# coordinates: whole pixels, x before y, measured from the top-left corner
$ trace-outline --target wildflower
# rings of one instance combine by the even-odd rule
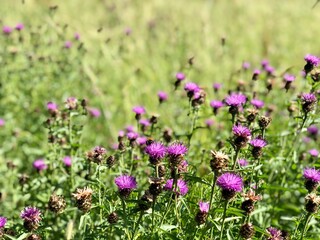
[[[24,210],[22,210],[20,216],[23,220],[24,222],[24,226],[28,231],[32,231],[37,229],[42,218],[41,219],[41,214],[40,210],[35,207],[27,206],[29,207],[24,208]]]
[[[258,69],[256,69],[253,71],[252,80],[256,81],[261,73],[262,72]]]
[[[259,138],[256,138],[250,141],[250,145],[253,147],[252,150],[252,154],[254,158],[259,159],[257,158],[261,157],[262,153],[262,148],[264,148],[267,144],[268,143],[264,140]]]
[[[76,200],[76,204],[78,209],[84,212],[88,212],[91,208],[92,202],[92,195],[93,191],[92,189],[88,187],[84,187],[83,189],[78,188],[75,194],[74,192],[72,195]]]
[[[206,220],[208,215],[209,209],[209,202],[204,202],[200,201],[199,204],[199,210],[195,217],[195,221],[200,225],[204,223],[205,223]]]
[[[47,165],[43,159],[37,159],[39,160],[35,160],[33,163],[33,167],[39,172],[43,170],[47,169],[48,166]]]
[[[235,137],[234,139],[234,143],[237,148],[241,148],[246,146],[247,142],[251,139],[251,131],[247,127],[240,125],[234,125],[232,129],[233,133]]]
[[[168,97],[167,93],[163,91],[159,91],[157,95],[158,95],[159,101],[160,104],[167,100],[168,98]]]
[[[175,189],[173,189],[173,187],[174,179],[168,179],[164,187],[164,189],[168,191],[172,191],[178,196],[182,195],[182,196],[186,195],[188,191],[188,187],[186,182],[185,181],[181,179],[177,179],[177,181]]]
[[[58,214],[63,212],[66,206],[66,202],[62,195],[56,195],[54,192],[50,197],[48,205],[49,210],[53,212]]]
[[[109,214],[107,218],[108,223],[113,224],[117,223],[119,219],[118,214],[115,212],[113,212]]]
[[[69,97],[68,99],[67,97],[66,104],[66,108],[70,110],[75,110],[78,106],[78,100],[74,97]]]
[[[304,58],[305,62],[306,60],[306,65],[304,66],[304,70],[307,75],[313,68],[318,66],[320,62],[320,59],[316,56],[309,54],[307,54]]]
[[[219,88],[220,90],[222,86],[222,84],[218,83],[214,83],[213,86],[214,92],[218,92]]]
[[[137,188],[137,183],[135,178],[131,176],[126,175],[122,175],[115,178],[115,184],[117,185],[120,197],[125,199],[128,198],[133,189]]]
[[[70,156],[66,156],[63,158],[63,162],[66,167],[71,167],[72,163],[72,160]]]
[[[151,124],[149,120],[147,119],[141,119],[140,118],[139,123],[141,126],[142,133],[143,131],[144,133]]]
[[[248,165],[248,161],[245,159],[238,159],[238,162],[241,167],[244,167]]]
[[[229,107],[229,114],[230,112],[233,116],[239,112],[239,108],[246,103],[246,96],[240,93],[239,94],[235,93],[230,94],[225,100],[226,103]]]
[[[95,108],[90,108],[88,109],[90,116],[91,116],[95,118],[96,118],[100,117],[101,113],[99,109]]]
[[[264,106],[264,102],[262,100],[256,99],[252,99],[250,103],[255,107],[255,108],[260,109]]]
[[[294,75],[286,74],[283,76],[284,83],[285,81],[285,85],[284,87],[286,90],[287,92],[290,88],[292,83],[295,79],[295,76]]]
[[[146,137],[142,136],[140,137],[139,137],[136,139],[137,143],[141,146],[146,145],[147,139]]]
[[[175,142],[171,144],[167,147],[167,153],[169,158],[170,164],[174,166],[178,166],[183,160],[183,156],[188,152],[188,149],[183,143],[179,142]]]
[[[227,201],[232,199],[236,194],[236,192],[241,192],[243,187],[243,182],[241,177],[235,174],[231,173],[223,173],[217,180],[217,184],[222,190],[222,197]]]
[[[304,169],[303,175],[305,179],[305,186],[308,191],[311,192],[315,190],[316,190],[319,185],[320,181],[320,171],[315,169],[316,168],[308,168]]]
[[[210,105],[213,109],[214,114],[217,115],[219,109],[224,106],[223,102],[221,101],[216,100],[212,100],[210,103]]]
[[[4,126],[5,124],[5,120],[1,118],[0,119],[0,127]]]
[[[239,233],[241,237],[248,240],[252,238],[254,236],[255,232],[254,225],[253,227],[252,223],[247,223],[243,224],[240,228],[240,229]]]
[[[210,166],[213,172],[220,171],[226,168],[228,165],[229,158],[228,155],[224,154],[223,152],[217,151],[211,151],[212,156],[212,160],[210,162]]]
[[[249,69],[251,65],[250,64],[249,62],[243,62],[242,67],[245,71],[246,70]]]
[[[253,212],[254,210],[254,205],[256,201],[259,201],[263,198],[259,195],[256,195],[254,191],[255,190],[250,189],[247,193],[243,195],[245,200],[242,202],[241,209],[247,214],[249,214]]]
[[[141,115],[145,114],[146,112],[144,107],[142,106],[136,106],[131,110],[136,114],[135,116],[136,120],[140,120],[141,119]]]
[[[80,38],[80,34],[79,33],[75,33],[74,35],[74,39],[77,40],[81,39]]]
[[[320,197],[318,196],[314,193],[309,193],[305,198],[305,208],[307,212],[312,213],[316,213],[318,210],[320,203]]]
[[[316,149],[312,149],[307,152],[313,157],[318,157],[319,153],[320,152]]]
[[[57,116],[58,112],[58,106],[53,102],[48,102],[47,105],[47,109],[52,117],[53,117]]]
[[[268,65],[269,67],[269,61],[267,59],[263,59],[261,62],[261,65],[264,70]]]
[[[24,25],[22,23],[18,23],[17,25],[16,23],[15,30],[20,31],[24,29]]]
[[[259,127],[263,130],[267,128],[271,122],[272,118],[271,120],[271,117],[263,116],[261,116],[258,121],[258,123]]]
[[[8,26],[4,26],[3,29],[2,28],[4,34],[6,35],[10,35],[12,31],[12,28]]]
[[[186,160],[182,160],[179,164],[175,165],[172,165],[170,166],[171,170],[171,178],[175,178],[180,177],[176,175],[178,174],[185,173],[188,171],[188,165],[189,165],[187,161]]]
[[[151,164],[156,165],[160,164],[163,158],[165,157],[166,153],[166,147],[160,142],[152,142],[151,144],[147,145],[147,147],[145,149],[145,153],[149,155],[149,160]]]
[[[70,41],[66,41],[64,44],[64,48],[68,49],[72,47],[72,42]]]
[[[309,135],[312,139],[317,140],[319,131],[318,127],[316,125],[312,125],[308,127],[307,130],[307,131]]]
[[[185,76],[182,72],[178,72],[177,74],[176,72],[175,78],[176,76],[176,80],[174,86],[175,84],[175,90],[179,87],[182,81],[185,80]]]
[[[205,124],[207,128],[211,128],[213,126],[214,122],[212,119],[206,119],[205,122]]]
[[[273,76],[275,71],[274,67],[273,67],[270,65],[266,66],[264,69],[267,73],[268,76]]]
[[[5,217],[1,216],[0,217],[0,231],[2,227],[3,229],[6,224],[7,220]]]
[[[134,132],[134,126],[130,125],[126,126],[126,132],[129,133],[130,132]]]
[[[316,105],[317,100],[316,96],[312,93],[304,93],[301,95],[302,109],[304,112],[306,114],[314,109],[315,103]]]
[[[189,82],[185,84],[184,89],[187,93],[187,95],[189,98],[190,100],[195,94],[196,93],[200,91],[200,87],[195,83],[191,82]]]
[[[98,164],[99,164],[104,160],[107,150],[104,148],[100,146],[97,146],[95,147],[90,151],[86,153],[87,160],[94,162]]]
[[[194,93],[192,101],[192,106],[195,107],[196,107],[203,104],[205,102],[206,94],[204,90],[200,89],[200,90]]]

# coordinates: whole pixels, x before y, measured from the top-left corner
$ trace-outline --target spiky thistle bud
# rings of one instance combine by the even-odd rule
[[[114,224],[118,222],[119,218],[117,213],[115,212],[113,212],[109,214],[107,218],[107,220],[110,224]]]
[[[251,239],[254,236],[255,232],[254,226],[250,223],[247,223],[243,224],[240,228],[240,229],[239,233],[241,237],[247,240]]]
[[[63,212],[66,206],[66,202],[62,195],[56,195],[54,192],[50,197],[48,204],[48,206],[49,210],[53,212],[58,214]]]
[[[76,204],[79,210],[84,211],[82,212],[87,212],[91,209],[92,201],[92,195],[93,191],[92,189],[88,187],[84,187],[83,189],[77,189],[76,193],[71,194],[73,195],[73,196],[76,200]]]
[[[218,151],[211,151],[212,158],[210,162],[210,166],[213,172],[221,171],[222,170],[226,168],[227,168],[228,164],[229,158],[227,155],[222,152]]]

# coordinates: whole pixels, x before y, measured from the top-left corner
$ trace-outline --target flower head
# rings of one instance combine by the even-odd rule
[[[304,58],[304,59],[307,63],[308,64],[309,64],[315,67],[318,66],[318,65],[320,61],[320,59],[316,56],[309,54],[307,54]]]
[[[220,83],[214,83],[213,85],[213,89],[216,91],[218,91],[220,88],[221,90],[222,84]]]
[[[79,33],[75,33],[74,35],[74,39],[77,40],[81,39],[80,38],[80,34]]]
[[[224,106],[222,105],[224,105],[222,101],[217,100],[213,100],[210,102],[210,106],[215,109],[219,109],[220,108]]]
[[[226,104],[229,106],[238,107],[243,105],[244,103],[245,105],[246,100],[246,96],[240,93],[239,94],[235,93],[232,93],[232,94],[228,96],[225,100]]]
[[[41,171],[47,169],[48,166],[47,165],[43,159],[37,159],[39,160],[35,160],[33,163],[33,166],[36,170],[40,172]]]
[[[319,155],[319,151],[316,149],[311,149],[307,152],[313,157],[317,157]]]
[[[3,30],[2,28],[4,34],[6,35],[10,35],[11,31],[12,33],[12,28],[8,26],[3,26]]]
[[[133,107],[132,111],[137,114],[140,115],[145,114],[145,112],[146,112],[144,107],[142,106],[137,106]]]
[[[264,68],[266,72],[270,75],[274,74],[275,70],[274,67],[270,66],[272,65],[268,65]]]
[[[316,168],[307,168],[305,169],[304,170],[303,175],[306,180],[309,180],[313,182],[319,183],[320,181],[320,171],[315,169]]]
[[[245,159],[239,159],[238,162],[241,167],[244,167],[248,165],[248,161]]]
[[[139,124],[145,127],[147,127],[151,125],[150,121],[147,119],[141,119],[140,121],[139,119]]]
[[[159,101],[161,103],[167,100],[168,98],[168,97],[167,93],[163,91],[159,91],[157,95],[158,95]]]
[[[119,190],[128,189],[132,190],[133,189],[137,188],[137,183],[135,177],[134,177],[127,175],[122,175],[117,177],[116,177],[114,181],[117,186]]]
[[[83,189],[78,188],[76,191],[77,192],[72,194],[72,195],[76,200],[76,204],[79,210],[86,212],[87,212],[91,209],[92,201],[92,195],[93,191],[92,189],[88,187],[84,187]]]
[[[89,108],[88,110],[90,115],[95,118],[99,117],[101,114],[100,110],[96,108]]]
[[[231,173],[223,173],[217,180],[217,185],[224,190],[229,190],[237,192],[241,192],[243,187],[243,182],[241,177],[235,174]]]
[[[68,49],[72,47],[72,42],[70,41],[66,41],[64,44],[64,48]]]
[[[200,87],[195,83],[191,82],[189,82],[185,84],[184,89],[189,95],[189,93],[192,94],[190,93],[194,94],[200,91]]]
[[[200,211],[204,213],[208,213],[209,211],[209,202],[204,202],[200,201],[199,203],[199,207]]]
[[[249,69],[251,65],[250,64],[249,62],[243,62],[242,67],[245,71],[246,70]]]
[[[256,99],[252,99],[250,103],[255,107],[255,108],[260,109],[264,106],[264,102],[262,100]]]
[[[131,141],[132,141],[136,140],[139,136],[139,134],[135,132],[128,132],[127,134],[127,138]]]
[[[145,148],[145,153],[149,155],[150,158],[154,160],[158,160],[164,158],[166,154],[167,149],[166,148],[161,142],[153,142]]]
[[[139,137],[138,136],[137,140],[136,140],[139,145],[145,145],[147,141],[147,138],[143,136]]]
[[[186,78],[185,77],[184,73],[180,72],[176,73],[176,76],[175,76],[178,81],[182,81]]]
[[[255,148],[262,148],[266,146],[267,144],[268,143],[264,140],[259,138],[256,138],[250,141],[250,145],[254,147]]]
[[[72,163],[72,158],[69,156],[65,156],[63,159],[63,163],[64,163],[66,167],[71,167]]]
[[[7,221],[8,220],[4,217],[0,216],[0,229],[4,227]]]
[[[205,120],[205,124],[209,129],[214,123],[215,122],[211,119],[207,119]]]
[[[58,111],[58,108],[57,104],[56,104],[53,102],[49,102],[48,101],[47,106],[48,111],[53,112]]]
[[[20,217],[25,221],[36,223],[39,223],[41,220],[41,214],[40,210],[35,207],[28,206],[23,210],[21,212]]]
[[[303,93],[301,96],[302,101],[306,103],[312,103],[316,101],[317,100],[316,96],[312,93]]]
[[[240,125],[234,125],[232,129],[233,134],[238,137],[247,137],[245,138],[251,137],[251,133],[250,129],[244,126]]]
[[[267,227],[267,231],[271,236],[272,237],[267,239],[270,240],[282,240],[283,238],[281,237],[282,233],[280,229],[279,231],[278,229],[273,227],[269,227],[268,229]]]
[[[187,194],[188,190],[188,188],[187,184],[184,180],[180,179],[177,180],[177,189],[173,190],[173,185],[174,179],[168,179],[164,187],[164,189],[168,191],[172,191],[176,193],[176,195],[181,195],[183,196]]]
[[[312,125],[308,127],[307,130],[310,135],[317,135],[319,130],[317,126],[316,125]]]
[[[5,120],[1,118],[0,119],[0,127],[5,125]]]
[[[171,157],[175,157],[181,155],[185,155],[187,153],[188,149],[183,143],[179,142],[175,142],[171,144],[167,147],[167,152],[170,158]]]
[[[284,81],[287,82],[293,82],[294,81],[296,77],[293,75],[289,74],[285,74],[283,77]]]
[[[264,58],[261,62],[261,66],[264,68],[269,65],[269,60],[265,59]]]

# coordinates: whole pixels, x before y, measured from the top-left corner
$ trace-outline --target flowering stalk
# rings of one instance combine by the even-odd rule
[[[234,157],[233,162],[232,170],[235,170],[235,168],[237,160],[240,150],[240,148],[236,147],[235,149],[235,153]]]
[[[209,211],[210,211],[212,204],[214,192],[216,182],[217,178],[217,175],[214,171],[214,176],[212,182],[212,187],[210,197],[209,207]]]

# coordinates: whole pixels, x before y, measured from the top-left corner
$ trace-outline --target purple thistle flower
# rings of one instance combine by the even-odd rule
[[[209,202],[204,202],[200,201],[199,204],[199,208],[202,213],[208,213],[209,211]]]
[[[250,145],[254,147],[255,148],[262,148],[266,146],[267,144],[268,143],[264,140],[259,138],[256,138],[250,141]]]
[[[126,126],[126,132],[134,132],[134,126],[130,125]]]
[[[138,136],[137,140],[136,140],[139,145],[145,145],[147,141],[147,138],[143,136],[139,137]]]
[[[284,81],[287,82],[293,82],[294,81],[296,77],[294,75],[286,74],[283,76]]]
[[[0,119],[0,127],[4,126],[5,124],[5,120],[1,118]]]
[[[135,177],[127,175],[122,175],[117,177],[116,177],[114,181],[117,186],[119,190],[127,189],[131,190],[137,188],[137,183]]]
[[[72,42],[70,41],[66,41],[64,44],[64,48],[68,49],[72,47]]]
[[[36,170],[40,172],[41,171],[47,169],[48,166],[47,165],[43,159],[37,159],[39,160],[35,160],[33,163],[33,166]]]
[[[238,162],[241,167],[244,167],[248,165],[248,161],[245,159],[239,159]]]
[[[249,62],[243,62],[242,67],[245,71],[246,70],[249,69],[251,65],[250,64]]]
[[[40,210],[35,207],[27,206],[29,207],[23,208],[25,209],[21,211],[20,217],[25,221],[35,223],[39,223],[41,220],[41,214]]]
[[[139,124],[145,127],[147,127],[151,125],[150,121],[147,119],[141,119],[140,121],[139,119]]]
[[[173,190],[173,185],[174,179],[168,179],[164,187],[165,190],[169,191],[174,191],[177,196],[182,195],[182,196],[186,195],[188,191],[188,187],[186,182],[184,180],[180,179],[177,180],[177,189],[175,189]]]
[[[213,100],[210,102],[210,106],[215,109],[219,109],[220,108],[224,106],[222,105],[224,105],[222,101],[217,100]]]
[[[240,125],[234,125],[232,129],[234,135],[238,137],[251,137],[251,133],[250,129],[244,126]]]
[[[319,151],[316,149],[312,149],[307,152],[313,157],[317,157],[319,155]]]
[[[312,125],[308,127],[307,130],[310,135],[317,135],[319,130],[318,131],[318,127],[316,125]]]
[[[5,225],[7,221],[7,219],[5,217],[1,216],[0,217],[0,230],[2,227],[3,229]]]
[[[3,26],[3,30],[2,28],[4,34],[6,35],[10,35],[11,31],[12,33],[12,28],[8,26]]]
[[[122,130],[121,129],[118,133],[118,137],[123,138],[125,136],[125,132]]]
[[[307,180],[309,180],[313,182],[319,183],[320,181],[320,171],[315,169],[316,168],[305,168],[303,174],[304,178]]]
[[[144,107],[142,106],[137,106],[133,107],[132,111],[138,115],[146,114],[144,113],[146,112]]]
[[[183,155],[187,153],[188,149],[185,145],[180,142],[175,142],[171,144],[167,147],[167,152],[169,157],[172,158],[176,158],[178,156]]]
[[[320,59],[316,56],[309,54],[307,54],[304,58],[304,59],[307,63],[308,64],[309,64],[315,67],[319,65]]]
[[[245,104],[246,100],[246,96],[240,93],[239,94],[235,93],[232,93],[232,94],[228,96],[225,100],[225,101],[228,106],[236,107],[243,106],[241,105]]]
[[[155,160],[161,159],[165,157],[167,149],[166,148],[162,143],[158,142],[153,142],[145,148],[145,153],[149,155],[149,157]]]
[[[71,167],[72,163],[72,158],[69,156],[65,156],[63,159],[63,163],[64,163],[66,167]]]
[[[220,83],[214,83],[213,86],[214,91],[217,92],[220,88],[221,90],[222,84]]]
[[[282,233],[280,229],[279,231],[277,228],[272,227],[268,227],[267,230],[267,231],[271,236],[272,237],[267,239],[270,240],[282,240],[282,236],[281,238]]]
[[[129,27],[127,27],[124,31],[125,35],[129,36],[130,34],[131,36],[132,31],[133,30]]]
[[[217,185],[224,190],[229,190],[237,192],[241,192],[243,187],[243,182],[241,177],[235,174],[231,173],[223,173],[217,180]]]
[[[256,69],[253,71],[252,80],[257,80],[259,76],[261,73],[262,72],[258,69]]]
[[[303,93],[301,96],[302,101],[306,103],[312,103],[316,102],[317,98],[316,97],[313,93]]]
[[[263,59],[261,62],[261,66],[264,68],[269,65],[269,61],[267,59]]]
[[[168,97],[167,93],[163,91],[159,91],[157,95],[158,95],[159,101],[161,103],[167,100],[168,98]]]
[[[88,110],[90,115],[95,118],[96,118],[100,117],[101,113],[99,109],[95,108],[89,108]]]
[[[51,112],[59,111],[58,110],[58,106],[53,102],[48,102],[47,105],[47,109]]]
[[[185,84],[184,89],[188,94],[189,97],[189,94],[192,96],[196,93],[200,91],[200,87],[195,83],[191,82],[189,82]]]
[[[80,34],[79,33],[75,33],[74,35],[74,39],[77,40],[81,39],[80,38]]]
[[[186,78],[185,77],[184,73],[180,72],[178,72],[178,74],[177,72],[175,76],[178,81],[182,81]]]
[[[18,23],[15,27],[16,30],[19,31],[23,30],[24,29],[24,25],[22,23]]]
[[[139,136],[139,134],[135,132],[128,132],[127,134],[127,138],[131,141],[132,141],[136,140]]]
[[[264,106],[264,102],[262,100],[256,99],[252,99],[250,103],[255,107],[255,108],[260,109]]]
[[[274,67],[270,66],[272,65],[268,65],[264,68],[268,75],[273,75],[275,71]]]
[[[212,126],[214,123],[215,122],[211,119],[206,119],[205,122],[206,127],[211,128],[209,127],[213,127]]]

